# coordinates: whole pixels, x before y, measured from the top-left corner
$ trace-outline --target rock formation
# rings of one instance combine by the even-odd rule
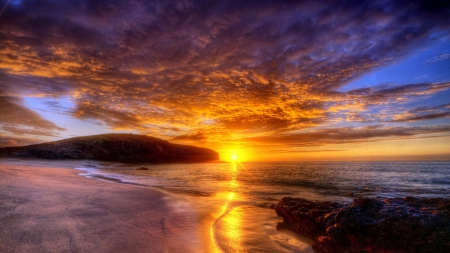
[[[296,231],[312,238],[317,242],[314,248],[320,253],[401,253],[428,252],[439,253],[450,252],[450,200],[437,198],[431,199],[407,197],[403,199],[397,198],[390,199],[384,198],[362,198],[356,199],[350,204],[343,204],[331,202],[308,201],[303,199],[285,198],[274,207],[278,215],[284,218],[284,222],[288,224]]]
[[[143,135],[127,134],[104,134],[100,135],[78,137],[52,142],[27,146],[0,148],[0,157],[22,157],[53,159],[88,159],[108,161],[127,162],[163,163],[184,162],[211,162],[218,161],[219,157],[218,153],[210,149],[196,147],[187,145],[173,144],[167,141],[157,138]]]

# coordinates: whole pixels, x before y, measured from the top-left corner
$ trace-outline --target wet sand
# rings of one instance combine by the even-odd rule
[[[208,245],[202,245],[198,231],[195,215],[188,212],[180,212],[170,207],[165,201],[166,195],[160,192],[142,187],[129,186],[95,180],[79,176],[79,171],[71,169],[57,168],[47,168],[4,164],[0,164],[0,252],[204,252]]]

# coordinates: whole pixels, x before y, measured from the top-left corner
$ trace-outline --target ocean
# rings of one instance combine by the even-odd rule
[[[349,201],[356,197],[403,197],[407,196],[418,197],[450,197],[450,163],[442,162],[388,162],[336,162],[268,163],[214,163],[192,164],[164,164],[160,165],[144,164],[127,164],[87,162],[82,166],[76,168],[87,172],[87,176],[156,188],[171,192],[197,196],[213,196],[226,192],[237,194],[244,200],[261,205],[271,203],[285,196],[294,197],[300,197],[312,200]],[[136,170],[144,166],[147,170]]]
[[[274,210],[269,208],[271,204],[276,204],[282,197],[296,197],[314,200],[349,202],[358,197],[403,197],[407,196],[418,197],[450,197],[450,163],[439,162],[324,162],[278,163],[215,163],[193,164],[131,164],[86,162],[76,169],[84,171],[83,175],[98,179],[153,188],[167,192],[172,197],[168,202],[181,211],[194,211],[198,216],[200,226],[205,234],[209,233],[217,248],[217,252],[313,252],[311,247],[312,243],[309,239],[298,235],[289,230],[276,215]],[[136,170],[143,167],[149,170]]]
[[[137,187],[144,187],[164,191],[167,196],[167,204],[181,215],[194,216],[199,227],[200,240],[209,240],[212,245],[207,252],[294,252],[313,253],[313,241],[295,233],[288,228],[270,207],[284,197],[295,197],[313,200],[349,202],[358,197],[404,197],[408,196],[420,198],[441,197],[450,198],[450,162],[341,162],[237,163],[169,164],[132,164],[92,161],[70,161],[26,160],[16,162],[36,166],[74,168],[80,170],[80,175],[113,183],[126,184]],[[142,167],[148,170],[137,170]]]

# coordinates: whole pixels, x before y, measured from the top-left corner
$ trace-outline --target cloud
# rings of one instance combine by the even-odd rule
[[[441,83],[419,83],[399,85],[382,85],[356,89],[343,92],[339,92],[333,91],[323,97],[333,98],[333,100],[327,102],[328,121],[333,118],[350,123],[357,123],[378,124],[388,122],[407,122],[399,120],[403,117],[409,117],[418,112],[411,111],[418,102],[428,99],[437,94],[447,92],[450,88],[450,82],[445,82]],[[445,113],[435,115],[435,117],[441,116],[445,116]],[[420,114],[423,116],[427,113],[423,112]],[[441,107],[439,113],[444,109]],[[430,106],[429,110],[433,109]],[[424,116],[423,120],[427,119]]]
[[[435,119],[446,118],[450,117],[450,112],[441,112],[437,113],[433,113],[420,115],[411,115],[413,116],[406,115],[402,117],[396,118],[398,119],[393,120],[393,122],[409,122],[423,120],[430,120]]]
[[[403,100],[409,97],[414,97],[432,94],[450,89],[450,82],[445,82],[443,83],[423,83],[411,84],[399,85],[392,87],[371,87],[359,89],[352,90],[346,93],[354,99],[364,99],[364,103],[370,104],[388,102],[392,99],[399,100],[399,99]]]
[[[204,143],[208,139],[203,133],[199,132],[198,133],[189,135],[181,135],[173,137],[171,140],[176,141],[192,141],[198,143]]]
[[[95,102],[84,102],[79,104],[74,113],[74,117],[84,119],[100,119],[108,125],[114,128],[123,129],[133,129],[142,127],[142,122],[135,116],[126,112],[127,111],[121,111],[117,109],[112,109],[106,108],[96,104]]]
[[[371,88],[340,92],[336,91],[353,78],[408,54],[415,48],[437,40],[436,35],[449,30],[448,6],[436,7],[428,1],[300,1],[227,1],[223,2],[201,1],[68,1],[33,0],[10,6],[3,14],[0,29],[0,78],[9,95],[3,98],[4,108],[3,130],[13,133],[51,134],[62,129],[24,107],[18,97],[34,96],[45,97],[69,96],[74,105],[71,115],[79,119],[93,120],[113,129],[133,129],[145,133],[196,141],[196,133],[204,133],[208,140],[249,136],[282,135],[286,132],[320,126],[329,122],[346,119],[350,122],[376,122],[385,120],[380,113],[371,113],[371,119],[367,119],[367,110],[377,105],[385,105],[400,97],[423,96],[449,90],[449,84],[413,84],[395,87]],[[23,122],[17,120],[20,112],[28,113],[31,117]]]
[[[17,135],[29,134],[36,135],[55,136],[58,131],[66,130],[63,128],[59,127],[53,123],[43,118],[35,112],[22,105],[20,98],[5,95],[0,86],[0,113],[1,117],[0,124],[0,130],[1,130]]]
[[[402,114],[396,115],[392,121],[393,122],[410,122],[424,120],[429,120],[446,118],[450,118],[450,104],[446,103],[448,104],[444,104],[430,107],[431,106],[420,106]]]
[[[426,61],[426,63],[433,63],[445,60],[450,59],[450,54],[446,53],[447,54],[441,54],[443,55],[436,56],[431,59]]]
[[[24,138],[8,136],[3,134],[0,134],[0,148],[5,147],[22,146],[36,144],[44,142],[42,141],[37,139],[31,138]]]
[[[315,150],[295,150],[294,152],[297,153],[301,154],[302,153],[317,153],[330,152],[332,153],[345,151],[346,150],[336,149],[319,149]],[[293,153],[293,151],[292,149],[272,149],[274,150],[269,150],[265,152],[270,154],[277,153]]]
[[[351,127],[324,129],[313,131],[297,133],[293,133],[274,136],[263,136],[243,139],[243,141],[261,143],[276,143],[293,147],[320,146],[336,144],[340,144],[360,142],[385,140],[389,138],[420,138],[421,136],[438,135],[448,135],[450,132],[450,126],[444,126],[403,127],[387,127],[377,126],[356,128]]]

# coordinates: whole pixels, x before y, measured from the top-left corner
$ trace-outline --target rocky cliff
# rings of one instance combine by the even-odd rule
[[[105,134],[99,135],[78,137],[52,142],[27,146],[17,147],[0,148],[0,157],[23,157],[53,159],[88,159],[110,161],[127,162],[164,163],[187,162],[208,162],[219,161],[219,155],[214,150],[185,145],[173,144],[167,141],[157,138],[143,135],[127,134]]]

